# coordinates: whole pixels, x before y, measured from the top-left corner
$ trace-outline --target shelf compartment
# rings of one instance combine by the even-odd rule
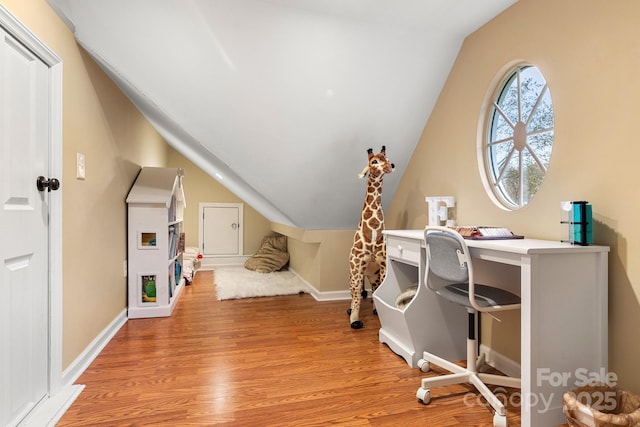
[[[143,305],[150,305],[154,306],[158,305],[157,280],[157,274],[153,273],[149,274],[138,274],[139,279],[138,282],[140,286],[139,287],[140,292],[139,303]]]
[[[147,250],[151,249],[156,251],[158,248],[157,231],[139,231],[137,241],[138,243],[137,248],[143,250]]]

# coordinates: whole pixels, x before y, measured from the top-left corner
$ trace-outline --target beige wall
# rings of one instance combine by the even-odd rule
[[[63,368],[67,367],[127,305],[126,280],[123,273],[123,262],[126,258],[126,196],[139,169],[139,165],[162,166],[166,161],[167,145],[138,111],[76,43],[72,34],[44,0],[3,0],[2,4],[56,53],[63,61],[63,174],[61,178],[61,189],[63,196]],[[75,177],[76,152],[86,154],[86,179],[78,181]]]
[[[127,305],[126,282],[123,272],[123,263],[126,258],[126,196],[141,166],[163,166],[166,158],[166,145],[164,141],[110,80],[84,52],[79,52],[79,57],[64,58],[63,195],[63,365],[72,362],[86,347]],[[76,152],[84,153],[86,164],[86,180],[75,180]]]
[[[349,268],[348,259],[354,235],[355,230],[306,230],[275,223],[271,227],[276,232],[288,236],[288,246],[290,254],[290,267],[320,292],[342,291],[349,290],[348,282]]]
[[[609,256],[609,351],[610,369],[619,375],[621,386],[640,392],[640,372],[637,362],[640,358],[640,303],[640,223],[637,219],[640,206],[636,187],[639,180],[638,163],[640,156],[637,127],[639,115],[640,71],[640,3],[636,0],[522,0],[466,39],[386,215],[387,228],[421,228],[427,223],[425,195],[451,195],[456,197],[457,223],[507,226],[517,233],[531,237],[558,240],[560,236],[560,200],[587,200],[593,204],[595,224],[595,243],[612,246]],[[550,87],[555,111],[555,143],[547,176],[539,193],[528,206],[518,211],[508,212],[497,208],[488,197],[481,182],[476,151],[479,119],[482,115],[488,90],[509,64],[517,60],[528,61],[541,69]]]
[[[253,208],[228,190],[217,181],[212,178],[201,169],[172,148],[168,150],[168,166],[181,168],[185,170],[184,187],[187,206],[184,213],[184,226],[187,246],[197,247],[199,243],[198,235],[199,231],[199,203],[244,203],[244,215],[243,222],[244,229],[243,236],[243,251],[245,255],[252,255],[258,250],[263,237],[267,235],[272,235],[270,222]]]

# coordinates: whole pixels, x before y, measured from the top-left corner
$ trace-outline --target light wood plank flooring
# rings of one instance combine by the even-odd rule
[[[56,426],[326,426],[441,426],[492,427],[492,411],[482,404],[473,388],[460,385],[432,389],[432,402],[426,407],[414,397],[422,377],[446,373],[438,368],[426,374],[408,367],[404,360],[378,341],[379,320],[372,314],[370,298],[365,302],[361,315],[366,327],[357,331],[350,328],[346,311],[349,301],[317,302],[309,294],[224,301],[216,301],[212,272],[200,271],[191,286],[187,286],[171,318],[129,320],[77,381],[87,386]],[[509,426],[520,426],[519,408],[509,407]]]

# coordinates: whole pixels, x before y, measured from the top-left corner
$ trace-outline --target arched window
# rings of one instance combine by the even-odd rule
[[[483,144],[484,166],[489,185],[498,201],[505,208],[514,210],[525,206],[534,196],[542,184],[550,159],[554,137],[554,115],[550,91],[544,78],[538,68],[530,65],[519,65],[509,71],[495,93],[486,118],[487,127]]]

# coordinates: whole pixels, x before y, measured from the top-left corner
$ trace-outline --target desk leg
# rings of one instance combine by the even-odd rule
[[[521,427],[528,427],[537,426],[537,423],[532,425],[532,417],[531,408],[526,405],[526,397],[532,393],[532,385],[536,382],[532,372],[536,370],[532,368],[534,354],[532,346],[534,333],[531,320],[533,318],[532,311],[531,276],[531,259],[528,257],[523,257],[521,264],[521,365]]]
[[[522,298],[521,323],[522,427],[532,427],[557,425],[567,422],[562,410],[562,394],[573,388],[595,380],[606,381],[607,357],[607,298],[607,269],[606,254],[598,253],[588,254],[562,254],[528,255],[521,258],[521,294]]]

